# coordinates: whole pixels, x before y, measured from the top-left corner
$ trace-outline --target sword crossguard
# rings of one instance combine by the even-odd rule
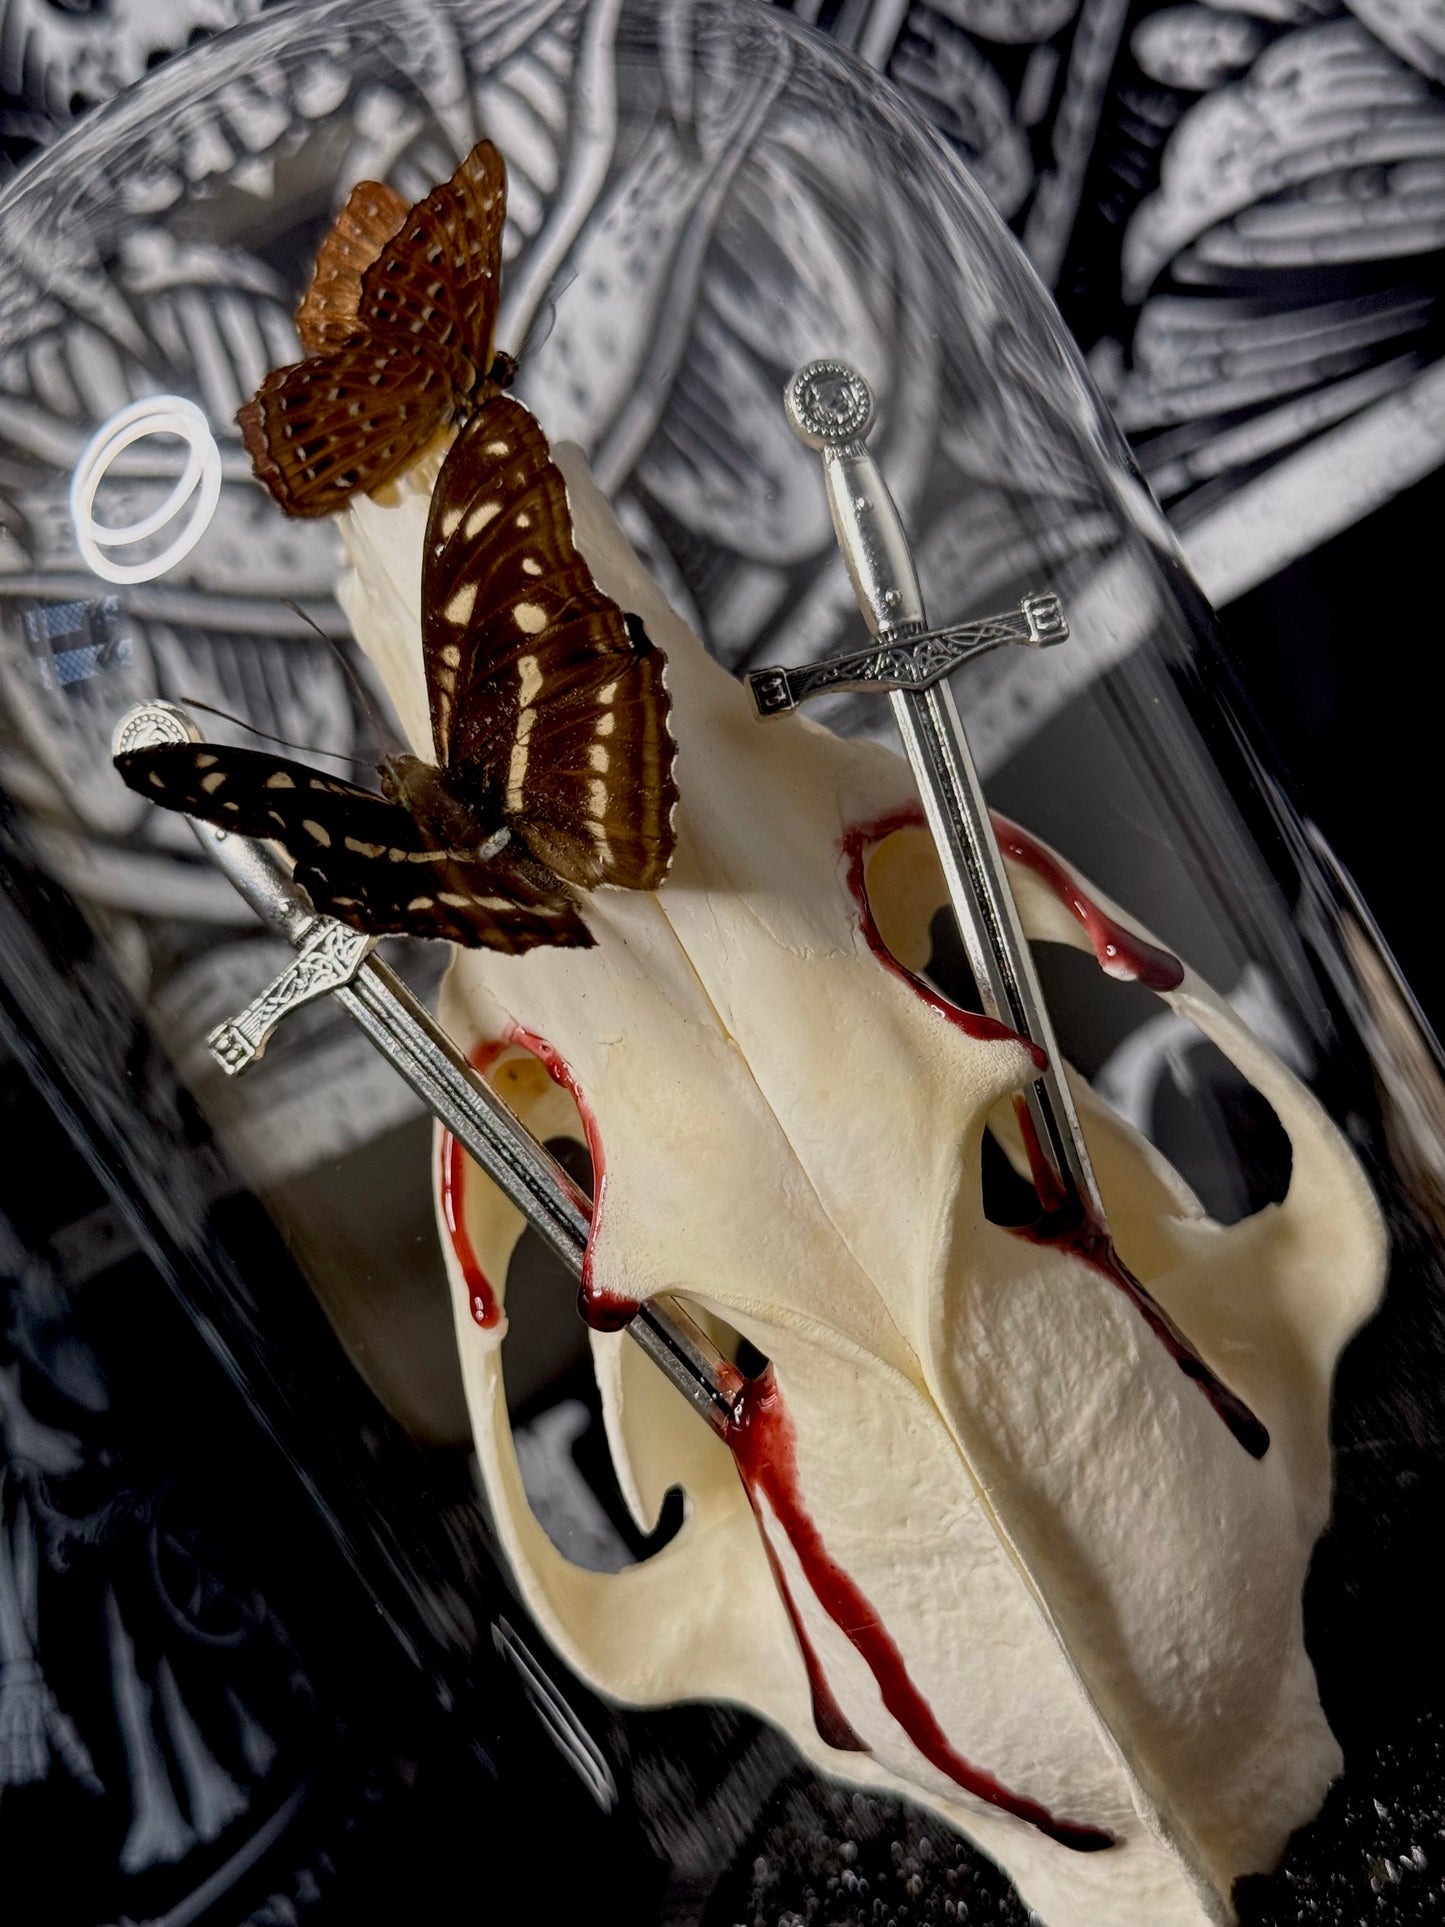
[[[1060,598],[1052,591],[1022,597],[1019,607],[1029,625],[1030,633],[1028,640],[1031,646],[1048,647],[1069,639],[1070,629]]]
[[[314,926],[305,936],[294,959],[264,991],[235,1018],[215,1027],[205,1039],[212,1056],[229,1076],[240,1075],[262,1056],[269,1038],[280,1023],[296,1009],[352,982],[377,940],[330,918],[316,917]]]
[[[1067,638],[1068,628],[1058,596],[1048,593],[1025,596],[1016,610],[937,630],[928,626],[908,540],[896,504],[865,441],[874,417],[874,393],[861,373],[841,360],[820,358],[797,370],[784,391],[784,412],[797,437],[821,455],[831,518],[863,619],[875,639],[871,648],[796,668],[770,665],[747,678],[759,715],[783,714],[814,695],[843,689],[923,693],[964,662],[1003,644],[1051,645]]]
[[[814,696],[846,690],[923,691],[946,676],[962,664],[1007,643],[1043,648],[1066,640],[1070,631],[1058,595],[1046,593],[1023,597],[1016,610],[933,631],[880,639],[873,648],[796,667],[771,666],[751,673],[746,680],[760,716],[783,714]]]
[[[213,1057],[229,1077],[239,1075],[260,1058],[273,1031],[291,1011],[353,981],[376,940],[314,910],[273,849],[262,841],[236,836],[194,817],[190,825],[207,855],[266,923],[294,946],[297,954],[284,971],[236,1017],[214,1028],[204,1040]],[[136,706],[120,719],[112,739],[113,755],[161,745],[200,741],[200,732],[189,714],[177,705],[157,700]]]

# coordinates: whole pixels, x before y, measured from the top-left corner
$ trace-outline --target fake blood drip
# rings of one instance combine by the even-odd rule
[[[477,1258],[465,1222],[465,1175],[468,1159],[465,1149],[449,1130],[442,1130],[439,1147],[439,1189],[443,1215],[451,1247],[466,1288],[469,1309],[476,1324],[484,1329],[496,1327],[501,1310],[494,1290]],[[505,1047],[502,1041],[486,1040],[475,1046],[468,1058],[474,1069],[484,1076]]]
[[[743,1383],[726,1436],[760,1528],[778,1586],[802,1650],[813,1695],[815,1724],[825,1743],[847,1750],[869,1751],[842,1713],[805,1631],[782,1569],[768,1542],[762,1500],[789,1541],[815,1598],[870,1668],[885,1707],[925,1759],[967,1793],[1030,1824],[1061,1845],[1076,1851],[1097,1851],[1117,1844],[1107,1831],[1057,1818],[1041,1805],[1013,1792],[955,1750],[908,1672],[900,1650],[859,1586],[829,1553],[800,1496],[794,1431],[770,1365],[758,1378]]]
[[[1014,1098],[1015,1115],[1029,1165],[1031,1180],[1042,1210],[1047,1215],[1061,1212],[1068,1199],[1054,1167],[1044,1153],[1032,1115],[1022,1094]]]
[[[848,863],[847,882],[858,911],[859,927],[874,957],[893,975],[906,984],[918,998],[970,1037],[986,1042],[1003,1041],[1018,1044],[1030,1052],[1041,1071],[1045,1066],[1045,1056],[1036,1046],[1005,1025],[981,1013],[967,1011],[945,999],[900,962],[888,948],[879,931],[868,900],[865,877],[865,862],[868,851],[898,829],[923,826],[924,818],[918,805],[909,805],[886,817],[846,832],[842,847]]]
[[[1235,1438],[1254,1457],[1261,1458],[1269,1447],[1269,1431],[1245,1403],[1215,1376],[1153,1297],[1123,1263],[1106,1229],[1076,1209],[1066,1214],[1059,1209],[1055,1182],[1030,1131],[1025,1136],[1032,1170],[1047,1174],[1047,1183],[1036,1183],[1045,1215],[1035,1226],[1016,1228],[1016,1235],[1065,1250],[1087,1263],[1128,1296],[1160,1344],[1182,1372],[1195,1383]],[[1138,982],[1157,993],[1173,990],[1184,980],[1183,965],[1173,954],[1128,931],[1090,898],[1063,864],[1030,835],[1000,815],[991,817],[1004,856],[1029,868],[1085,928],[1101,969],[1114,978]]]
[[[595,1116],[571,1067],[551,1043],[538,1034],[514,1024],[508,1028],[505,1041],[528,1051],[543,1065],[552,1080],[571,1094],[582,1124],[593,1171],[593,1189],[590,1207],[591,1224],[583,1262],[578,1298],[579,1313],[591,1328],[602,1331],[617,1331],[626,1325],[640,1308],[637,1301],[605,1291],[594,1280],[593,1249],[600,1224],[606,1189],[606,1164]]]
[[[1184,979],[1182,963],[1171,953],[1127,931],[1119,921],[1106,913],[1081,889],[1076,880],[1053,855],[1025,831],[995,812],[989,813],[1003,856],[1030,869],[1086,930],[1102,971],[1116,979],[1138,982],[1155,992],[1174,990]]]
[[[579,1201],[590,1214],[591,1225],[579,1292],[579,1308],[585,1321],[598,1330],[617,1330],[626,1324],[639,1308],[635,1302],[600,1290],[593,1281],[592,1245],[599,1221],[605,1188],[605,1163],[595,1118],[569,1065],[544,1037],[513,1024],[501,1039],[483,1041],[470,1054],[471,1065],[484,1075],[506,1049],[515,1045],[537,1058],[553,1081],[569,1091],[576,1105],[593,1167],[593,1195],[590,1201],[579,1192]],[[496,1327],[500,1313],[499,1301],[476,1256],[465,1221],[464,1189],[467,1153],[450,1132],[443,1131],[441,1140],[439,1186],[449,1240],[467,1289],[469,1307],[476,1323],[483,1328]]]
[[[1068,1252],[1090,1266],[1126,1295],[1170,1358],[1187,1378],[1195,1382],[1214,1411],[1239,1443],[1255,1459],[1263,1458],[1271,1445],[1268,1429],[1248,1405],[1215,1375],[1147,1289],[1124,1265],[1108,1232],[1087,1215],[1074,1210],[1063,1221],[1046,1216],[1031,1226],[1009,1227],[1013,1234],[1031,1242]]]
[[[1256,1459],[1264,1456],[1270,1443],[1268,1430],[1252,1410],[1213,1373],[1159,1304],[1124,1265],[1107,1230],[1075,1205],[1064,1209],[1054,1173],[1043,1155],[1026,1108],[1020,1100],[1016,1108],[1043,1216],[1033,1225],[1008,1227],[1014,1236],[1065,1251],[1085,1262],[1127,1296],[1174,1364],[1195,1384],[1240,1445]],[[1030,835],[995,812],[990,816],[1004,856],[1029,868],[1085,928],[1101,968],[1115,978],[1136,981],[1157,992],[1175,989],[1183,981],[1184,967],[1173,954],[1129,932],[1091,899],[1064,865]],[[867,903],[864,867],[867,851],[896,830],[923,824],[922,811],[912,805],[874,823],[854,827],[844,837],[849,887],[859,908],[860,926],[873,954],[932,1007],[941,1010],[972,1035],[985,1038],[1014,1037],[1008,1030],[979,1017],[970,1018],[935,995],[887,951]]]

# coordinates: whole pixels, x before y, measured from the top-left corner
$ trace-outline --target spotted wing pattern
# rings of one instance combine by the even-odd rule
[[[366,182],[353,191],[318,256],[317,269],[297,317],[308,358],[270,374],[236,416],[257,475],[287,514],[306,517],[332,513],[356,492],[372,492],[400,473],[457,414],[487,394],[498,295],[506,195],[505,166],[492,143],[481,142],[448,180],[409,210],[391,190]]]
[[[362,278],[357,323],[365,333],[416,341],[448,375],[463,398],[490,364],[500,285],[502,237],[506,205],[506,176],[501,154],[485,140],[473,149],[453,175],[413,208]]]
[[[292,517],[315,517],[339,511],[356,492],[376,490],[411,464],[450,419],[455,405],[452,389],[430,360],[409,347],[365,341],[272,373],[237,417],[257,476]]]
[[[126,752],[114,760],[125,782],[142,796],[244,836],[275,840],[293,857],[295,876],[318,909],[372,935],[403,932],[516,954],[542,945],[587,947],[592,941],[568,891],[505,828],[471,851],[438,848],[428,842],[415,818],[398,803],[298,762],[249,750],[210,744],[172,744]]]
[[[655,889],[666,873],[674,845],[673,814],[677,798],[663,658],[642,626],[600,590],[574,544],[565,486],[540,427],[520,402],[498,396],[472,418],[453,444],[433,493],[423,564],[423,643],[436,756],[456,797],[475,810],[498,813],[561,878],[587,889],[603,882],[636,889]]]
[[[343,347],[357,330],[362,294],[362,277],[397,233],[410,210],[400,193],[384,183],[363,181],[355,185],[318,252],[310,283],[296,314],[297,331],[306,355],[317,355]]]

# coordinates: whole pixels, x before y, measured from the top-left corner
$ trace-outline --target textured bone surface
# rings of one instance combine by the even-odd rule
[[[681,799],[675,867],[657,896],[603,890],[585,903],[596,949],[456,959],[440,1014],[463,1045],[503,1045],[489,1073],[539,1135],[582,1134],[572,1099],[537,1058],[544,1045],[567,1066],[606,1166],[590,1256],[593,1293],[632,1300],[671,1290],[727,1322],[770,1359],[793,1444],[792,1491],[814,1534],[809,1547],[628,1340],[594,1331],[593,1354],[622,1490],[643,1527],[675,1484],[686,1492],[686,1524],[660,1554],[614,1575],[581,1570],[554,1548],[528,1508],[512,1443],[503,1380],[505,1319],[480,1327],[451,1253],[458,1337],[481,1471],[507,1556],[532,1611],[559,1651],[592,1685],[632,1705],[713,1697],[747,1706],[782,1729],[821,1772],[923,1801],[997,1858],[1049,1927],[1192,1927],[1230,1920],[1233,1879],[1271,1866],[1340,1767],[1302,1641],[1300,1587],[1329,1503],[1328,1400],[1335,1359],[1380,1292],[1384,1233],[1350,1150],[1312,1097],[1192,972],[1165,1000],[1209,1037],[1278,1113],[1293,1149],[1286,1199],[1230,1227],[1212,1222],[1156,1152],[1075,1084],[1120,1255],[1273,1435],[1268,1454],[1251,1459],[1114,1284],[1083,1259],[988,1222],[981,1203],[980,1140],[1029,1072],[1020,1044],[971,1036],[874,954],[847,881],[849,833],[903,818],[916,801],[902,760],[794,717],[765,723],[659,596],[574,453],[561,449],[581,549],[603,589],[641,617],[668,657]],[[417,607],[428,473],[342,519],[351,566],[342,598],[420,753],[429,753]],[[922,831],[904,827],[877,841],[867,875],[876,916],[896,955],[916,962],[944,890]],[[819,1546],[884,1631],[947,1753],[890,1710],[868,1640],[830,1615],[817,1585]],[[478,1174],[464,1192],[466,1233],[499,1298],[521,1221]],[[1030,936],[1089,950],[1086,933],[1032,873],[1010,871]],[[845,1751],[819,1737],[804,1642],[856,1743]],[[1115,1841],[1078,1852],[1018,1810],[1021,1804]],[[969,1791],[941,1759],[963,1758],[1014,1798],[1014,1809]]]

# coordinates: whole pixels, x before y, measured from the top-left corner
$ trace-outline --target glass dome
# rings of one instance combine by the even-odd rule
[[[174,60],[43,156],[0,201],[0,404],[5,416],[0,584],[5,1020],[18,1048],[263,1431],[282,1446],[362,1595],[381,1609],[413,1671],[522,1813],[533,1796],[588,1843],[594,1882],[633,1881],[639,1920],[836,1919],[849,1876],[887,1906],[856,1918],[1025,1918],[1000,1875],[932,1820],[817,1780],[765,1728],[725,1708],[629,1713],[591,1695],[551,1654],[514,1599],[462,1458],[469,1436],[432,1216],[430,1123],[405,1085],[327,1002],[291,1021],[251,1076],[227,1079],[204,1044],[287,960],[179,821],[129,793],[110,767],[111,731],[133,704],[157,698],[223,711],[206,733],[236,743],[257,730],[348,766],[376,759],[375,685],[333,597],[339,546],[329,524],[284,521],[254,481],[233,418],[265,372],[297,355],[292,316],[323,232],[350,183],[375,176],[417,200],[484,134],[505,152],[511,185],[498,342],[519,356],[517,390],[554,440],[575,442],[662,592],[730,670],[817,662],[861,636],[814,455],[790,432],[779,399],[792,372],[816,355],[842,357],[866,374],[878,402],[872,446],[912,538],[931,620],[945,626],[989,615],[1042,588],[1064,599],[1071,637],[1049,651],[1001,650],[957,672],[952,687],[992,803],[1047,841],[1211,983],[1345,1130],[1384,1208],[1394,1254],[1387,1308],[1351,1351],[1339,1389],[1337,1514],[1311,1576],[1307,1629],[1328,1715],[1349,1746],[1399,1680],[1426,1666],[1413,1525],[1439,1477],[1432,1450],[1412,1443],[1411,1358],[1430,1340],[1442,1188],[1435,1050],[1348,880],[1293,805],[1252,735],[1177,547],[1030,269],[977,188],[891,92],[785,16],[758,8],[632,0],[334,0],[266,18]],[[1235,1224],[1284,1196],[1291,1160],[1273,1111],[1190,1024],[1050,944],[1039,963],[1066,1053],[1101,1094],[1168,1157],[1219,1223]],[[555,1538],[585,1565],[625,1564],[647,1551],[609,1486],[583,1331],[540,1246],[515,1262],[507,1384],[529,1496]],[[894,740],[882,699],[854,692],[816,706],[841,733]],[[443,967],[438,947],[398,943],[397,966],[430,999]],[[1292,1920],[1283,1886],[1264,1885],[1250,1919]]]

